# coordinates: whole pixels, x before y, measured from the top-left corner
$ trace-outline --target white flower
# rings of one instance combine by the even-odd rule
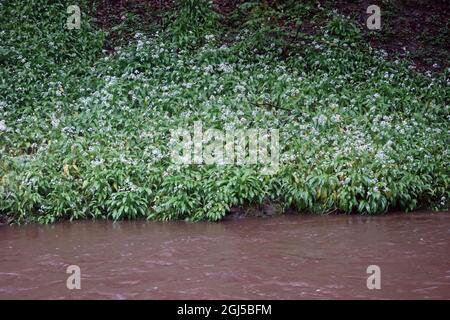
[[[219,71],[224,71],[222,72],[228,73],[233,71],[233,67],[226,63],[221,63],[218,68]]]
[[[334,115],[331,117],[332,121],[337,123],[341,122],[341,116],[339,114],[335,114],[337,115]]]
[[[386,157],[385,153],[382,151],[378,151],[376,155],[374,156],[379,160],[384,160]]]
[[[52,115],[51,124],[53,128],[57,128],[59,126],[60,122],[60,120],[54,116],[53,117]]]
[[[7,129],[7,127],[3,119],[2,121],[1,119],[0,124],[0,131],[6,131]]]
[[[314,120],[320,125],[324,125],[327,121],[327,117],[321,114],[321,115],[314,117]]]
[[[209,66],[204,67],[204,70],[206,74],[211,73],[213,70],[213,66],[211,65],[207,65]]]
[[[99,159],[97,158],[91,161],[91,163],[92,166],[99,166],[103,164],[104,162],[104,160],[103,159]]]

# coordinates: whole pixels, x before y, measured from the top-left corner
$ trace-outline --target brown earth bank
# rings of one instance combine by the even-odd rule
[[[413,61],[416,68],[421,71],[441,71],[449,67],[450,55],[450,0],[437,0],[433,1],[419,0],[395,0],[391,1],[383,0],[323,0],[317,1],[309,0],[313,5],[336,11],[342,14],[353,17],[360,27],[367,41],[375,48],[384,50],[392,56],[407,57]],[[176,5],[176,0],[105,0],[95,1],[94,20],[98,26],[109,33],[107,38],[106,49],[113,50],[114,46],[125,43],[139,30],[149,30],[156,25],[163,26],[165,13]],[[381,8],[381,30],[369,31],[366,26],[366,21],[369,15],[366,11],[368,6],[375,4]],[[214,0],[215,7],[219,13],[223,14],[225,23],[229,14],[235,10],[238,5],[250,1],[242,0]],[[321,25],[315,18],[315,13],[313,9],[310,18],[302,21],[301,32],[314,33]],[[279,6],[286,2],[285,0],[259,0],[268,6],[275,7]],[[120,27],[126,19],[128,23],[128,29]]]
[[[450,0],[397,0],[393,1],[379,0],[337,0],[335,1],[322,1],[346,15],[354,17],[359,24],[371,46],[378,49],[382,49],[392,55],[398,55],[411,58],[414,62],[418,70],[423,70],[439,71],[449,67],[450,55]],[[374,4],[379,6],[381,10],[381,31],[370,31],[365,26],[368,15],[366,11],[367,7]]]
[[[269,218],[284,215],[292,215],[313,216],[317,215],[322,216],[351,215],[360,216],[362,215],[356,212],[348,213],[335,209],[324,213],[303,212],[293,208],[283,208],[280,203],[270,201],[266,201],[259,205],[253,205],[235,206],[231,207],[222,220],[226,221],[233,220],[238,220],[252,218]],[[409,214],[419,212],[426,212],[433,213],[438,212],[422,208],[418,208],[410,212],[406,212],[398,208],[389,208],[386,212],[374,215],[369,214],[366,216],[377,216],[403,214]]]

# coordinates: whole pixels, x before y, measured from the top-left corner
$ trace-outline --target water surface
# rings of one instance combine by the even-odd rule
[[[300,216],[288,215],[272,218],[251,218],[217,223],[151,222],[140,221],[115,223],[102,221],[65,222],[47,226],[35,225],[0,227],[0,299],[256,299],[309,299],[313,298],[332,299],[366,298],[371,299],[450,299],[450,213],[419,212],[412,214],[393,214],[382,216]],[[369,290],[366,285],[368,265],[378,265],[381,269],[381,290]],[[68,290],[66,268],[70,265],[78,265],[81,270],[81,290]]]

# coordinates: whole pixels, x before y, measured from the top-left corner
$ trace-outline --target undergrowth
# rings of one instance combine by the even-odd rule
[[[83,14],[81,30],[65,30],[67,1],[31,1],[20,5],[15,1],[1,1],[0,64],[0,213],[13,223],[33,222],[48,223],[63,219],[109,218],[114,220],[142,218],[153,219],[220,220],[232,206],[255,205],[269,200],[301,212],[323,213],[334,212],[382,213],[394,208],[408,210],[420,207],[449,210],[449,84],[444,73],[431,77],[410,70],[408,61],[387,60],[383,52],[375,51],[361,41],[358,30],[349,18],[317,9],[313,1],[291,6],[263,8],[259,1],[236,9],[235,18],[246,21],[242,29],[229,30],[210,2],[184,0],[175,8],[167,28],[152,34],[138,33],[130,44],[111,54],[102,51],[105,34],[94,28],[87,14]],[[280,130],[280,168],[275,175],[263,175],[259,165],[175,165],[171,158],[170,129],[191,128],[195,121],[201,121],[204,128],[231,129],[259,128]],[[312,10],[325,20],[319,32],[313,35],[304,34],[280,20],[301,24],[299,19]]]

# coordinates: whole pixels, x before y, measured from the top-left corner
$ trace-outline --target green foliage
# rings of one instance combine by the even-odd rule
[[[210,0],[180,0],[177,7],[174,12],[172,18],[173,22],[169,28],[169,32],[174,36],[175,42],[180,46],[184,46],[189,45],[194,47],[202,43],[205,36],[207,37],[216,33],[220,27],[220,16],[213,10],[213,2]]]
[[[449,207],[449,107],[450,95],[444,73],[433,77],[410,71],[407,61],[388,61],[382,52],[374,51],[358,42],[358,35],[346,18],[329,16],[330,21],[321,33],[290,44],[292,51],[288,57],[280,57],[278,41],[284,45],[278,24],[271,21],[258,28],[258,23],[250,21],[245,30],[225,32],[219,28],[210,4],[200,4],[198,13],[192,1],[186,1],[177,9],[180,14],[167,29],[152,35],[137,34],[127,46],[109,55],[101,52],[103,35],[92,27],[88,18],[82,20],[82,30],[65,30],[66,3],[50,1],[41,9],[42,1],[31,1],[16,7],[14,0],[0,3],[2,25],[0,53],[2,66],[0,73],[0,213],[16,223],[32,222],[49,223],[62,219],[184,219],[191,221],[221,219],[232,206],[258,205],[269,199],[302,212],[325,213],[337,211],[371,214],[384,212],[393,208],[409,210],[425,206],[447,211]],[[195,121],[202,121],[203,127],[234,130],[247,128],[278,129],[280,133],[280,170],[273,175],[263,175],[258,165],[175,165],[171,159],[170,130],[178,128],[190,129]],[[275,15],[294,16],[281,6],[264,12],[256,7],[247,7],[248,19]],[[181,35],[188,35],[188,41],[180,44]],[[304,5],[295,10],[307,12]]]
[[[330,35],[335,37],[342,41],[353,42],[361,40],[361,31],[353,21],[349,18],[345,16],[339,14],[335,12],[331,16],[331,20],[327,24],[325,28]]]

